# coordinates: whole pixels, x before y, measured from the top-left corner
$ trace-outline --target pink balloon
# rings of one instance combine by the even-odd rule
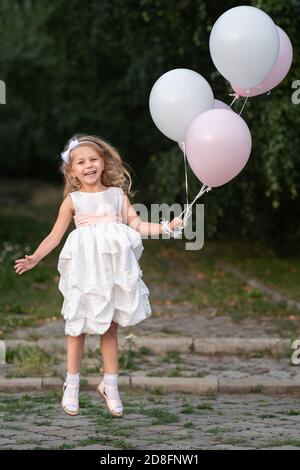
[[[287,34],[281,28],[277,26],[279,35],[280,43],[280,47],[278,57],[276,62],[272,70],[262,82],[261,84],[254,88],[248,90],[237,87],[234,85],[232,85],[233,90],[240,96],[251,97],[259,95],[265,93],[269,91],[275,87],[284,79],[288,72],[291,66],[293,57],[293,50],[291,42]]]
[[[227,109],[232,110],[232,108],[224,102],[220,100],[216,99],[214,99],[214,109]],[[183,146],[184,142],[178,142],[178,145],[182,152],[184,152],[184,148]]]
[[[210,187],[218,187],[228,182],[240,173],[246,164],[250,155],[252,142],[250,131],[244,120],[237,114],[231,110],[223,109],[213,109],[205,112],[198,116],[189,127],[186,138],[186,154],[191,168],[200,181]]]

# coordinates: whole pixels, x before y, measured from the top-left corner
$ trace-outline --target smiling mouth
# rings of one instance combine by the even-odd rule
[[[92,171],[94,172],[89,172],[84,175],[86,176],[90,176],[96,174],[96,171]]]

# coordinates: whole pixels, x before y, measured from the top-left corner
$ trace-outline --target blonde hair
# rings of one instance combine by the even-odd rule
[[[104,169],[101,176],[101,183],[107,187],[114,186],[121,187],[127,196],[132,196],[135,194],[131,192],[132,180],[129,172],[125,167],[131,168],[123,161],[119,153],[110,143],[99,137],[91,135],[75,135],[79,142],[82,141],[88,141],[92,142],[91,147],[96,150],[99,156],[103,158],[105,162]],[[79,179],[71,177],[72,156],[70,154],[69,162],[62,161],[62,163],[59,169],[63,175],[65,180],[65,185],[63,195],[64,199],[68,193],[75,191],[80,190],[81,186]],[[68,150],[69,141],[65,146],[64,150]],[[90,144],[86,143],[84,144],[88,146]]]

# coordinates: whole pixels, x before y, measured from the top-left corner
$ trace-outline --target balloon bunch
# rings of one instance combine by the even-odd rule
[[[293,53],[291,43],[286,33],[264,12],[256,7],[240,6],[228,10],[218,18],[211,31],[209,42],[209,47],[212,60],[220,74],[230,82],[234,98],[230,106],[214,98],[213,91],[205,78],[193,70],[182,68],[171,70],[161,76],[155,83],[150,93],[149,106],[153,121],[162,133],[178,143],[183,152],[185,169],[186,207],[180,216],[184,214],[182,227],[184,228],[191,213],[191,209],[196,200],[212,188],[226,184],[241,172],[250,157],[252,144],[251,133],[246,123],[240,116],[248,98],[268,92],[280,83],[287,74],[291,66]],[[203,185],[191,204],[188,200],[188,188],[186,159],[197,178]],[[247,97],[239,114],[235,113],[230,107],[240,96]]]

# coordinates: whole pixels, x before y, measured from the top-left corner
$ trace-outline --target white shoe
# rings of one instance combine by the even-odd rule
[[[63,388],[62,407],[66,413],[72,416],[78,415],[79,411],[79,385],[75,385],[64,382]]]
[[[109,411],[112,415],[116,417],[120,417],[123,416],[123,406],[119,395],[118,388],[114,386],[112,386],[104,385],[104,380],[98,385],[97,389],[98,393],[105,399],[107,407]]]

